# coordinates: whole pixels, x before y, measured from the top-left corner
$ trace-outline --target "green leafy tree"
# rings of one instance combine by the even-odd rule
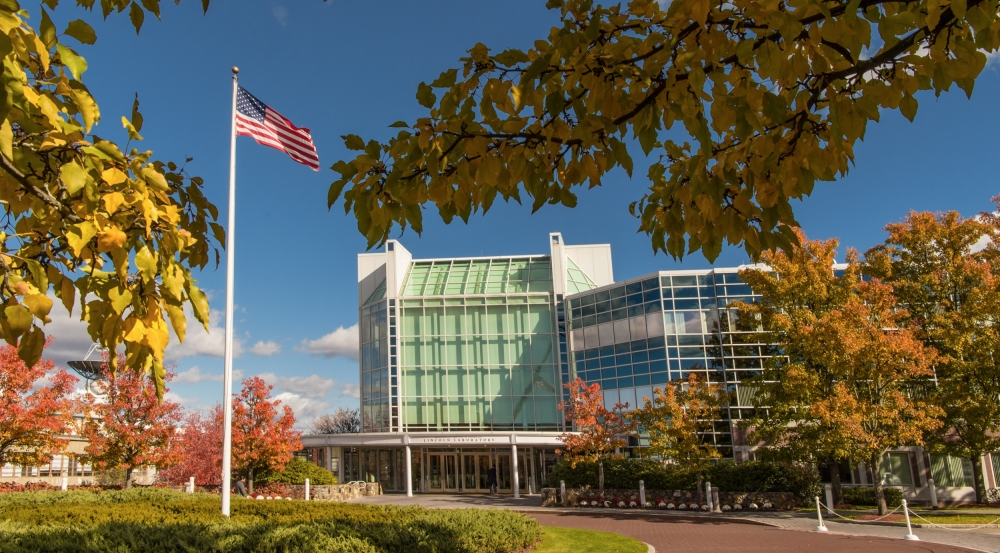
[[[196,285],[190,269],[205,267],[214,258],[219,263],[217,243],[224,241],[223,228],[214,222],[218,211],[204,196],[201,178],[188,176],[182,165],[156,160],[152,153],[129,146],[140,140],[143,121],[136,98],[130,116],[120,119],[130,138],[124,147],[91,133],[101,118],[99,106],[81,79],[89,64],[68,39],[90,46],[97,38],[94,29],[81,19],[70,21],[60,34],[48,10],[56,10],[59,0],[46,0],[34,11],[23,9],[16,0],[1,0],[0,5],[0,55],[4,61],[0,78],[0,197],[6,216],[0,229],[0,330],[6,343],[18,347],[19,356],[31,367],[39,359],[46,338],[43,329],[53,303],[50,292],[72,313],[78,299],[81,319],[87,321],[90,337],[111,352],[124,345],[127,366],[152,373],[158,394],[162,394],[165,372],[162,355],[169,339],[167,320],[182,341],[187,327],[183,307],[188,303],[199,322],[208,327],[209,308],[206,296]],[[147,13],[160,17],[160,0],[102,0],[99,6],[105,18],[125,10],[138,33]],[[97,0],[77,0],[77,5],[93,10]],[[117,357],[111,356],[112,369],[117,368]]]
[[[815,331],[817,324],[835,310],[841,309],[856,295],[862,269],[855,252],[848,250],[845,269],[834,271],[838,242],[834,239],[824,241],[810,240],[799,230],[796,245],[784,252],[765,252],[761,258],[767,269],[754,268],[741,271],[740,276],[760,298],[755,304],[736,303],[741,329],[747,332],[735,336],[753,343],[771,344],[763,374],[744,383],[745,387],[755,390],[754,404],[760,407],[753,416],[741,421],[741,426],[752,430],[751,439],[764,445],[763,453],[780,459],[825,464],[830,470],[835,504],[841,501],[840,465],[848,460],[849,444],[844,435],[835,432],[808,406],[817,400],[831,397],[840,378],[831,358],[821,349],[829,337]]]
[[[679,465],[696,473],[697,483],[696,490],[698,502],[702,501],[702,483],[703,473],[713,461],[722,458],[711,438],[714,420],[721,419],[721,407],[724,393],[719,386],[710,384],[693,372],[688,374],[687,381],[679,380],[669,383],[663,389],[655,388],[653,398],[643,397],[643,406],[629,413],[628,417],[649,435],[649,453],[671,460]]]
[[[889,236],[884,244],[867,252],[868,272],[893,284],[896,295],[911,314],[908,324],[918,337],[938,351],[936,401],[944,410],[942,430],[931,437],[931,448],[948,454],[969,459],[972,463],[977,501],[986,502],[986,489],[982,460],[983,455],[1000,449],[1000,361],[994,354],[1000,347],[1000,330],[997,326],[997,315],[1000,310],[1000,218],[989,213],[975,218],[962,218],[957,212],[921,213],[912,212],[902,222],[887,225]]]
[[[428,112],[412,122],[396,122],[397,134],[385,142],[344,135],[345,146],[359,153],[332,166],[341,176],[329,187],[329,206],[341,198],[371,246],[385,240],[396,226],[422,231],[423,206],[434,205],[445,222],[488,210],[497,199],[531,202],[534,211],[546,204],[576,205],[576,188],[600,186],[607,173],[619,167],[631,175],[636,147],[653,160],[648,172],[650,190],[630,207],[654,247],[677,257],[700,250],[709,260],[717,257],[724,243],[738,244],[755,258],[766,249],[787,248],[796,241],[792,201],[810,195],[816,183],[844,176],[854,159],[854,145],[885,110],[898,110],[911,121],[917,110],[918,91],[947,92],[955,84],[968,95],[986,62],[986,54],[999,46],[997,0],[872,0],[816,2],[801,0],[674,0],[668,4],[647,0],[602,5],[589,0],[549,0],[547,5],[561,14],[561,23],[529,48],[493,52],[484,44],[473,45],[459,67],[446,70],[435,81],[418,85],[416,99]]]

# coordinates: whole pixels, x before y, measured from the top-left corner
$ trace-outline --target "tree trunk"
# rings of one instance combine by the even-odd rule
[[[873,476],[875,493],[879,516],[884,516],[888,511],[884,493],[883,485],[880,470],[880,465],[881,455],[873,455],[869,460],[869,466],[871,467]]]
[[[980,455],[973,454],[970,458],[972,464],[973,472],[974,486],[976,497],[976,502],[980,504],[985,503],[985,499],[986,493],[982,463],[982,456]]]
[[[702,471],[698,471],[696,478],[696,502],[700,505],[703,501],[703,480]]]
[[[599,485],[599,492],[603,495],[605,481],[604,474],[604,468],[603,459],[598,459]]]
[[[248,470],[248,493],[252,494],[254,491],[254,482],[253,478],[254,474],[254,470],[251,466]]]
[[[839,472],[840,464],[838,461],[834,460],[828,463],[828,468],[830,472],[833,501],[833,505],[829,506],[833,509],[835,505],[842,503],[842,485]]]
[[[133,469],[130,467],[125,469],[125,489],[132,489],[132,477]]]

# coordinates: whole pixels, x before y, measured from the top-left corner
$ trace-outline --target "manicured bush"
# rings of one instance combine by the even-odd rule
[[[540,537],[540,526],[524,515],[503,510],[433,510],[421,508],[296,501],[261,501],[233,498],[231,520],[220,516],[218,495],[190,494],[148,489],[113,492],[36,492],[0,496],[0,553],[19,553],[39,551],[116,552],[162,551],[249,552],[350,552],[373,553],[407,551],[489,553],[505,553],[532,546]]]
[[[259,476],[255,476],[255,488],[258,483],[263,484],[276,483],[304,485],[306,477],[310,479],[310,485],[332,485],[337,484],[336,476],[331,472],[308,461],[294,456],[281,472],[271,471],[264,471]]]
[[[818,473],[812,467],[761,461],[738,463],[731,461],[720,461],[711,465],[702,476],[722,491],[743,492],[791,492],[806,500],[816,496],[821,489]],[[678,465],[663,465],[656,460],[619,458],[605,461],[605,489],[637,489],[641,479],[647,489],[666,490],[694,490],[697,480],[695,472]],[[577,488],[587,486],[596,489],[598,481],[596,463],[579,462],[574,469],[568,462],[561,461],[551,471],[545,484],[549,487],[558,487],[560,480],[565,480],[567,488]]]
[[[874,488],[864,487],[844,487],[842,490],[842,497],[843,503],[856,506],[875,506],[877,502]],[[894,508],[901,505],[903,497],[902,491],[896,488],[884,487],[883,492],[888,506]]]
[[[723,491],[754,492],[793,492],[805,501],[818,496],[821,489],[818,472],[812,467],[765,461],[752,461],[738,463],[727,459],[713,464],[705,471],[704,478]]]
[[[658,461],[642,459],[613,458],[605,461],[605,489],[638,489],[639,481],[643,479],[646,489],[693,489],[696,481],[693,473],[675,465],[664,466]],[[596,463],[586,462],[578,462],[574,468],[568,462],[560,461],[549,474],[546,483],[547,487],[558,487],[561,480],[565,480],[567,488],[577,488],[587,486],[594,488],[598,487],[598,471]]]

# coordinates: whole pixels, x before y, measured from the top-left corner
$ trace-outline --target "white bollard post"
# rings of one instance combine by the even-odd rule
[[[826,505],[828,514],[834,514],[834,499],[833,495],[832,484],[824,484],[825,492]]]
[[[719,498],[719,494],[720,490],[718,487],[712,487],[712,498],[713,512],[718,513],[722,513],[721,507],[721,503]]]
[[[904,540],[913,541],[919,541],[919,537],[912,533],[912,529],[909,514],[908,506],[905,498],[902,502],[902,506],[904,510],[905,517],[908,533],[904,536]]]
[[[825,532],[829,531],[823,522],[819,496],[815,497],[818,520],[818,526],[816,527],[816,531],[821,532]]]
[[[933,509],[938,509],[939,507],[936,485],[933,478],[928,478],[928,484],[930,492],[930,497],[931,505]]]
[[[639,490],[640,506],[645,508],[646,504],[646,496],[645,492],[644,481],[640,479],[639,484]]]
[[[560,504],[566,507],[566,489],[564,480],[560,480]]]
[[[705,485],[705,493],[707,506],[709,507],[709,511],[713,511],[712,489],[711,482],[706,480]]]
[[[63,491],[67,491],[68,489],[68,477],[64,476],[61,479],[61,490]]]
[[[194,493],[195,489],[195,478],[196,477],[192,476],[189,479],[187,493],[192,494]]]
[[[309,478],[305,478],[305,487],[304,496],[306,501],[310,501],[310,482]]]

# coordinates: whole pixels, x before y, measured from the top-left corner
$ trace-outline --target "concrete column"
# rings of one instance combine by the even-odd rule
[[[825,484],[824,486],[825,492],[826,506],[828,514],[834,514],[834,501],[832,484]]]
[[[513,494],[514,498],[520,498],[519,488],[518,465],[517,447],[516,444],[511,444],[511,462]]]
[[[405,472],[406,482],[405,486],[407,497],[412,497],[413,493],[412,486],[412,466],[411,447],[408,445],[405,446]]]
[[[310,479],[306,477],[305,482],[304,493],[304,497],[305,501],[309,501],[310,499]]]
[[[706,480],[705,485],[705,489],[706,503],[710,511],[714,510],[713,507],[711,490],[712,490],[711,482]]]
[[[928,483],[930,495],[930,500],[932,508],[937,509],[939,505],[937,494],[937,489],[936,484],[933,478],[928,478]]]
[[[645,492],[644,481],[640,479],[639,484],[639,489],[640,507],[645,507],[646,501],[646,496]]]
[[[720,513],[722,512],[721,507],[721,503],[719,498],[719,494],[720,490],[718,487],[712,487],[711,490],[712,502],[713,508],[713,512]]]
[[[195,490],[195,478],[196,477],[192,476],[189,479],[188,488],[188,492],[189,494],[193,494]]]

